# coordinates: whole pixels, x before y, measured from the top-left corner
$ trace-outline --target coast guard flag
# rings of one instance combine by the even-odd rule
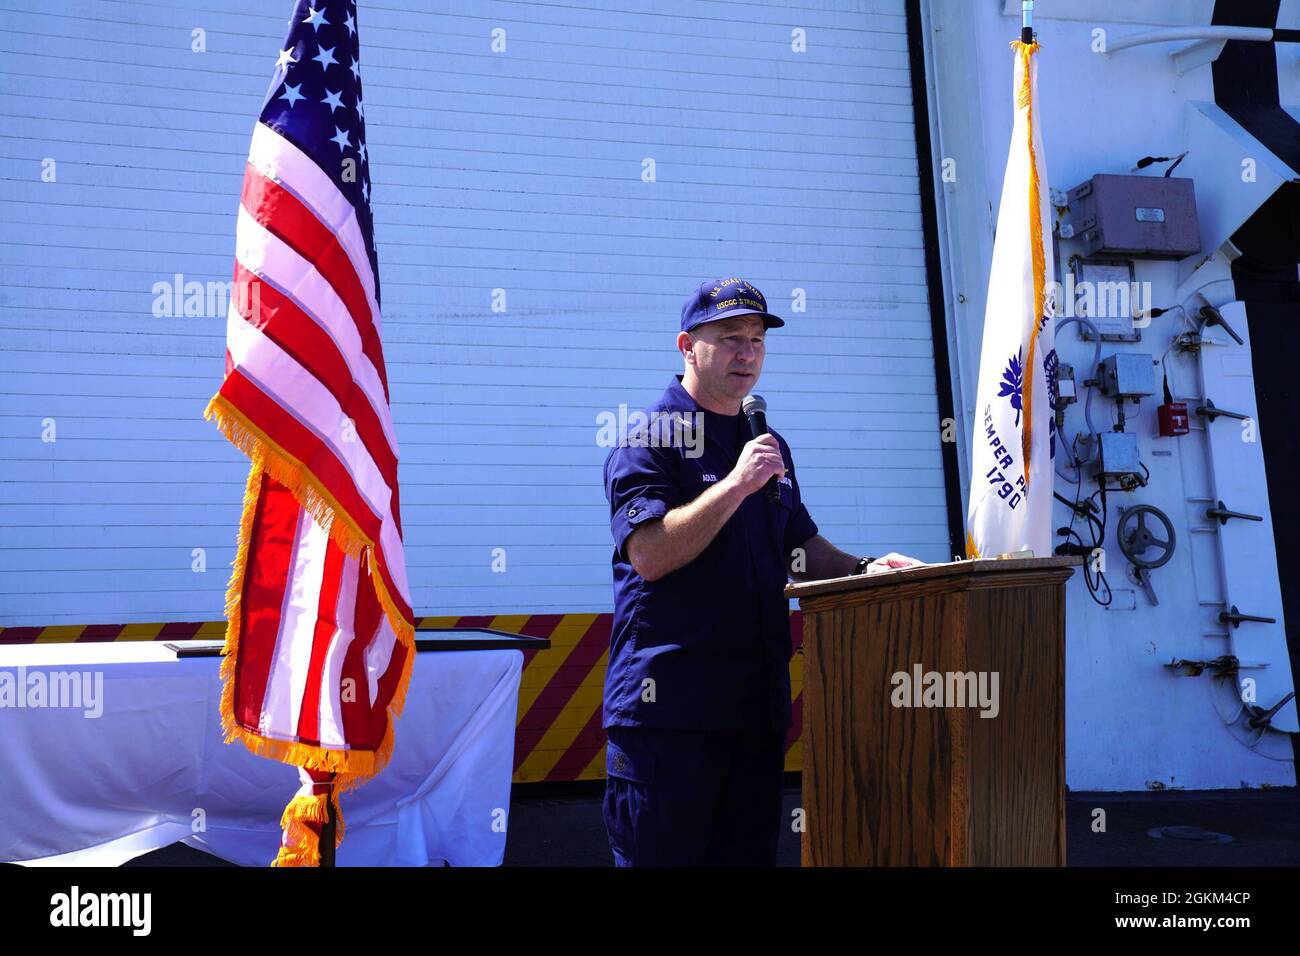
[[[1054,264],[1050,236],[1050,214],[1046,169],[1039,128],[1035,54],[1039,46],[1016,41],[1013,129],[1001,197],[987,298],[972,445],[972,469],[966,533],[967,557],[995,557],[1002,553],[1030,550],[1038,557],[1051,555],[1051,510],[1054,485],[1056,356],[1052,321]]]
[[[392,752],[394,720],[402,705],[413,662],[413,622],[400,525],[395,441],[381,341],[380,296],[370,205],[370,185],[355,6],[346,0],[296,3],[284,44],[268,60],[272,81],[253,133],[238,210],[232,303],[228,313],[225,378],[204,412],[251,460],[235,562],[226,597],[227,632],[221,710],[226,740],[242,740],[253,752],[301,767],[304,785],[281,818],[284,836],[276,865],[313,865],[319,861],[319,838],[329,801],[382,769]]]

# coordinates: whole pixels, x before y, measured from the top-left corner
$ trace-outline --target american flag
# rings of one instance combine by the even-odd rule
[[[205,412],[251,460],[234,569],[226,596],[227,632],[222,718],[227,741],[239,739],[256,753],[299,766],[314,779],[344,791],[378,772],[387,761],[413,659],[413,623],[399,515],[397,453],[381,339],[380,295],[370,202],[371,192],[355,4],[342,0],[296,4],[252,138],[238,213],[232,301],[228,316],[225,378]],[[311,843],[332,794],[305,785],[286,811],[279,864],[315,863],[319,850]]]

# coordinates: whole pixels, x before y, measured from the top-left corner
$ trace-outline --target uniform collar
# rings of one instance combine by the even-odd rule
[[[661,400],[661,405],[667,410],[690,412],[694,412],[703,410],[685,388],[682,381],[684,376],[677,374],[669,385]]]
[[[745,439],[741,434],[744,421],[743,412],[732,416],[717,413],[704,408],[691,396],[682,383],[683,375],[677,374],[667,388],[661,400],[661,408],[691,417],[692,422],[701,420],[695,417],[702,412],[706,442],[714,442],[722,449],[728,449],[734,440],[739,440],[743,443]]]
[[[661,400],[661,404],[664,409],[687,412],[704,412],[706,416],[721,420],[734,421],[744,416],[740,411],[734,415],[725,415],[703,408],[684,387],[682,374],[677,374],[666,390]]]

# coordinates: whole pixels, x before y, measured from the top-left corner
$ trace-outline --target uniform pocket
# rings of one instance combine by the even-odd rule
[[[606,761],[606,772],[607,776],[645,785],[652,783],[654,778],[655,762],[654,755],[644,741],[637,740],[635,729],[627,733],[620,733],[617,728],[609,728],[610,739],[607,744]]]
[[[783,482],[778,482],[779,498],[779,503],[781,507],[787,511],[792,511],[794,507],[794,493],[791,485]]]

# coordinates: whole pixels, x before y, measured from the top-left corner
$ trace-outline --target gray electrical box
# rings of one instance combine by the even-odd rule
[[[1084,256],[1103,254],[1156,259],[1180,259],[1198,252],[1200,245],[1193,179],[1187,178],[1108,174],[1098,174],[1067,192],[1068,213],[1060,228],[1060,237],[1082,240]]]
[[[1139,474],[1139,455],[1137,434],[1122,432],[1101,432],[1098,436],[1100,440],[1099,472],[1102,476],[1118,479],[1126,476]]]
[[[1134,263],[1132,259],[1087,259],[1071,256],[1071,267],[1074,280],[1074,314],[1087,319],[1097,330],[1103,341],[1137,342],[1141,340],[1141,329],[1135,325],[1135,310],[1140,290],[1135,280]],[[1082,324],[1077,327],[1081,340],[1090,341],[1094,338],[1091,329]],[[1069,290],[1067,277],[1067,295]]]
[[[1153,356],[1148,353],[1116,353],[1102,360],[1099,367],[1099,381],[1102,394],[1113,399],[1137,398],[1154,394],[1155,389]]]

